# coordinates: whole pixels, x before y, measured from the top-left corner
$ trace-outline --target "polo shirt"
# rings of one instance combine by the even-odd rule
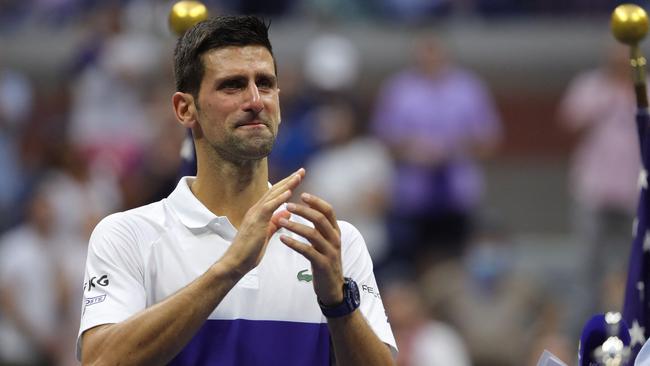
[[[84,331],[101,324],[118,323],[173,294],[200,276],[224,254],[237,234],[237,230],[227,218],[214,215],[194,196],[189,187],[195,177],[184,177],[168,198],[148,205],[108,216],[99,223],[91,235],[85,273],[81,322],[77,344],[77,356],[80,357],[81,336]],[[260,264],[244,276],[222,300],[188,344],[172,361],[171,365],[330,365],[330,339],[326,319],[321,313],[313,287],[310,262],[278,240],[281,234],[292,236],[308,244],[305,239],[282,228],[272,236]],[[396,345],[378,290],[370,257],[363,238],[351,224],[340,221],[343,273],[357,282],[361,297],[361,312],[379,338],[396,352]],[[292,220],[313,226],[309,221],[292,214]]]

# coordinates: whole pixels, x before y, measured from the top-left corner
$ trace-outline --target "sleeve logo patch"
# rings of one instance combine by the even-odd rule
[[[108,286],[109,282],[108,276],[105,274],[98,278],[94,276],[88,281],[84,284],[84,290],[86,290],[90,292],[93,288],[99,285],[100,286],[104,287]]]
[[[380,295],[378,291],[374,288],[366,285],[362,285],[362,291],[367,293],[372,296],[376,298],[380,298]]]
[[[100,295],[102,296],[98,296],[90,298],[85,298],[84,301],[84,305],[87,306],[88,306],[100,303],[104,301],[106,297],[106,295]]]

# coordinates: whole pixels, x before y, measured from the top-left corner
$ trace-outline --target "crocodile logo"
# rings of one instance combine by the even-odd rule
[[[297,273],[297,277],[298,281],[311,282],[313,278],[313,275],[310,273],[305,273],[309,271],[308,269],[303,269],[305,270],[302,270]]]

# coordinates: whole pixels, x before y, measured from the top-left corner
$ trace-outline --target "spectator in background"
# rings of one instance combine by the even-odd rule
[[[310,173],[305,177],[304,191],[313,192],[327,200],[335,207],[340,218],[349,222],[358,228],[365,240],[374,263],[382,262],[387,253],[387,239],[385,215],[390,190],[389,186],[393,171],[390,155],[384,146],[374,138],[362,134],[362,125],[354,107],[348,99],[343,98],[321,105],[316,113],[316,134],[323,149],[308,161],[306,168]]]
[[[392,19],[396,19],[400,21],[412,23],[417,22],[422,22],[435,17],[445,16],[450,14],[455,3],[464,3],[464,1],[458,0],[382,0],[378,2],[382,5],[383,13]]]
[[[500,122],[488,90],[477,77],[452,63],[439,40],[427,35],[416,42],[414,66],[400,72],[385,82],[378,97],[374,114],[374,132],[390,149],[396,165],[390,220],[390,240],[395,257],[407,261],[426,262],[434,258],[460,255],[471,231],[472,221],[480,202],[483,189],[483,179],[475,160],[486,156],[494,150],[500,138]]]
[[[57,343],[57,317],[60,311],[64,284],[62,280],[61,273],[54,260],[56,235],[53,212],[44,192],[40,186],[29,202],[26,222],[4,234],[0,240],[0,364],[19,365],[53,365],[62,350]]]
[[[392,280],[388,283],[382,294],[386,307],[388,317],[400,348],[397,361],[399,366],[471,366],[470,358],[463,340],[453,328],[439,321],[434,320],[428,315],[426,307],[416,286],[412,283]]]
[[[465,340],[475,366],[519,366],[528,361],[530,349],[535,341],[544,329],[540,329],[539,319],[543,305],[540,288],[524,271],[516,267],[517,260],[515,243],[511,239],[507,230],[496,223],[484,223],[478,227],[470,243],[462,260],[450,260],[430,268],[421,276],[420,281],[427,306],[441,319],[456,327]]]
[[[87,244],[92,230],[100,218],[121,208],[122,198],[114,176],[107,171],[98,171],[90,167],[84,157],[73,146],[64,144],[58,148],[57,164],[44,183],[44,191],[53,212],[52,221],[56,229],[57,240],[51,244],[54,253],[50,259],[60,270],[63,282],[61,287],[62,297],[61,308],[57,315],[58,322],[57,337],[59,343],[60,357],[59,361],[61,365],[69,365],[78,364],[75,358],[74,348],[79,324],[81,310],[80,301],[83,297],[83,273],[87,252]]]
[[[79,363],[76,359],[75,349],[77,334],[79,326],[82,307],[80,301],[84,295],[83,280],[84,275],[83,270],[79,271],[85,264],[88,240],[93,227],[87,227],[85,232],[80,233],[76,236],[70,236],[64,241],[60,241],[56,247],[56,251],[52,259],[60,269],[63,283],[61,292],[62,294],[62,301],[60,311],[57,315],[58,324],[57,331],[57,336],[59,355],[59,364],[63,366],[78,365]]]
[[[58,235],[65,237],[71,235],[76,236],[87,232],[88,227],[92,228],[106,215],[121,209],[121,194],[114,175],[110,171],[98,169],[91,167],[87,159],[76,146],[64,142],[58,148],[54,169],[48,176],[46,182],[46,192],[54,213],[54,219]]]
[[[288,14],[298,1],[296,0],[274,0],[270,1],[250,0],[226,0],[221,2],[230,3],[230,7],[237,11],[238,14],[256,14],[271,17],[280,17]]]
[[[17,70],[2,66],[2,60],[0,60],[0,173],[0,222],[0,231],[5,230],[11,225],[16,223],[18,205],[23,194],[24,177],[20,162],[20,140],[28,119],[32,113],[33,95],[32,85],[29,79]]]
[[[87,26],[81,27],[82,34],[81,40],[75,47],[73,53],[66,70],[70,79],[75,79],[85,72],[87,68],[98,67],[99,60],[106,42],[121,32],[123,27],[120,17],[122,13],[121,9],[115,2],[109,2],[102,7],[85,15]]]
[[[628,50],[622,46],[613,44],[608,48],[604,64],[599,68],[581,73],[570,83],[560,105],[560,118],[565,127],[580,136],[570,164],[570,192],[574,201],[574,226],[580,242],[583,262],[579,264],[581,273],[574,308],[582,310],[572,317],[581,323],[597,312],[612,310],[601,308],[600,290],[608,274],[624,271],[632,237],[631,228],[638,197],[637,179],[641,168],[640,155],[635,120],[635,97],[631,83]]]
[[[150,90],[151,97],[147,107],[148,117],[151,121],[155,121],[154,136],[155,144],[150,145],[127,181],[122,183],[122,189],[125,207],[133,207],[157,201],[167,197],[173,190],[178,182],[181,159],[180,153],[187,131],[177,123],[173,115],[168,112],[169,96],[172,83],[164,81],[154,86]],[[190,148],[194,148],[190,138]]]
[[[564,329],[564,323],[563,316],[566,311],[565,307],[557,302],[557,299],[552,296],[547,296],[544,300],[539,313],[539,317],[536,322],[538,326],[529,351],[525,365],[530,366],[538,366],[538,360],[546,349],[559,359],[568,362],[576,359],[576,347],[574,337],[568,334]]]
[[[373,15],[376,5],[375,1],[358,1],[336,0],[300,0],[295,8],[300,11],[307,17],[318,19],[331,20],[339,19],[351,21],[356,21],[367,18]]]
[[[30,10],[30,2],[19,0],[4,0],[0,2],[0,32],[14,31],[21,26],[29,14]]]
[[[147,119],[146,103],[149,96],[151,81],[157,78],[162,57],[160,41],[149,31],[146,19],[129,17],[127,7],[113,9],[108,13],[114,18],[107,22],[110,30],[105,33],[103,42],[99,50],[91,50],[95,61],[87,63],[74,83],[70,119],[69,138],[71,142],[80,147],[84,154],[91,157],[91,165],[101,164],[112,169],[121,178],[130,175],[154,136],[153,122]]]
[[[272,153],[269,158],[272,177],[280,179],[300,168],[305,166],[306,162],[319,151],[321,147],[316,126],[317,112],[324,101],[344,96],[351,88],[355,87],[359,76],[360,58],[359,52],[349,39],[336,34],[322,33],[311,41],[304,55],[302,75],[296,75],[295,70],[287,69],[281,71],[283,76],[281,97],[283,104],[283,124],[284,128],[280,130]],[[302,86],[298,79],[304,78],[307,87]]]

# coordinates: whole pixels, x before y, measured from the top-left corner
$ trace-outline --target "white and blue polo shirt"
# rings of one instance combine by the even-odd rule
[[[97,325],[119,322],[173,294],[200,276],[225,253],[237,232],[227,218],[214,215],[194,196],[189,187],[194,177],[184,177],[167,199],[128,211],[110,215],[100,222],[91,236],[84,280],[84,295],[77,351],[80,356],[81,333]],[[320,311],[311,281],[310,262],[279,241],[279,234],[296,235],[282,229],[271,238],[261,263],[240,280],[215,309],[193,338],[170,364],[175,365],[330,365],[330,340],[326,320]],[[396,344],[386,317],[373,272],[372,263],[363,238],[353,226],[345,222],[338,222],[341,232],[343,273],[357,282],[361,293],[361,312],[379,338],[396,352]],[[291,219],[309,223],[302,218],[292,215]]]

